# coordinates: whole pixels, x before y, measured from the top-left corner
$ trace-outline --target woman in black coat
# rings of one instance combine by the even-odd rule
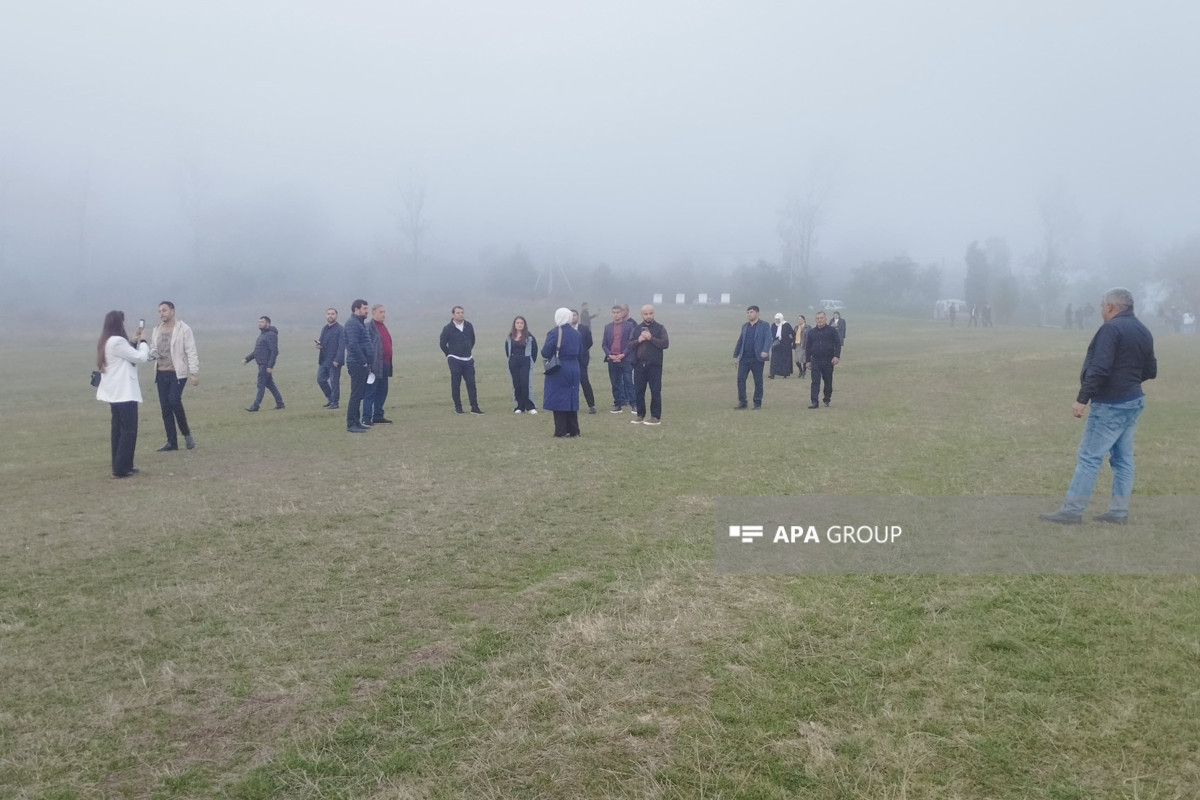
[[[770,353],[770,369],[768,377],[772,379],[777,375],[787,379],[792,373],[792,364],[793,346],[795,342],[795,332],[793,327],[785,321],[782,313],[775,313],[775,321],[772,326],[772,341]]]

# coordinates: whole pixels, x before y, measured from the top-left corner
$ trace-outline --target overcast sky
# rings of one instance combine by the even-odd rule
[[[484,246],[566,247],[586,260],[642,267],[685,254],[717,264],[778,257],[777,210],[815,172],[831,176],[833,195],[819,250],[828,258],[886,257],[897,253],[958,264],[970,239],[1005,235],[1018,256],[1036,246],[1037,193],[1056,181],[1076,199],[1086,237],[1116,223],[1165,244],[1196,231],[1200,164],[1197,145],[1200,3],[1021,0],[954,2],[703,2],[510,0],[504,2],[222,1],[84,2],[0,0],[0,168],[44,175],[52,185],[85,168],[108,220],[146,238],[185,231],[178,203],[180,176],[191,167],[229,198],[285,197],[317,208],[334,234],[350,242],[393,236],[397,180],[423,179],[437,251],[468,259]]]

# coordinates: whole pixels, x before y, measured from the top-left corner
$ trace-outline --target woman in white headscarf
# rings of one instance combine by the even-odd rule
[[[557,355],[561,366],[552,373],[544,376],[543,408],[553,412],[555,424],[554,436],[558,438],[569,438],[580,436],[578,418],[580,378],[579,355],[581,351],[581,336],[571,325],[572,313],[568,308],[558,308],[554,318],[556,327],[547,333],[540,353],[545,360]]]
[[[787,379],[792,373],[792,351],[795,340],[795,329],[785,321],[782,313],[776,313],[772,327],[772,342],[770,354],[770,367],[769,378],[773,379],[777,375]]]

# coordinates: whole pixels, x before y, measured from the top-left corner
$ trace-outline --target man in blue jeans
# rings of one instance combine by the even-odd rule
[[[1079,524],[1090,499],[1104,456],[1108,454],[1113,472],[1112,497],[1108,511],[1093,518],[1098,521],[1126,525],[1134,475],[1133,441],[1137,420],[1145,404],[1141,383],[1158,376],[1151,332],[1135,317],[1132,293],[1122,288],[1113,288],[1104,295],[1101,305],[1102,324],[1089,344],[1080,379],[1080,389],[1073,407],[1074,416],[1081,419],[1090,401],[1091,406],[1078,452],[1076,468],[1063,505],[1057,512],[1039,515],[1042,520],[1060,524]]]

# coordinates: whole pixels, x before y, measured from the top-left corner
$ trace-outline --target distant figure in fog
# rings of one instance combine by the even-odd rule
[[[842,317],[839,311],[834,311],[830,319],[828,324],[836,330],[843,346],[844,346],[846,338],[846,322]]]
[[[983,327],[993,327],[992,314],[992,308],[989,303],[985,303],[983,309]]]
[[[1074,320],[1073,303],[1068,303],[1065,310],[1065,329],[1068,330],[1072,329]]]
[[[954,327],[957,313],[957,303],[951,302],[948,307],[948,314],[951,327]]]
[[[138,426],[138,404],[143,401],[136,366],[150,360],[150,348],[144,339],[142,327],[136,329],[132,343],[125,332],[123,311],[113,310],[106,315],[97,346],[97,369],[102,373],[96,396],[97,400],[110,403],[111,412],[111,469],[113,478],[126,478],[139,473],[133,466]]]

